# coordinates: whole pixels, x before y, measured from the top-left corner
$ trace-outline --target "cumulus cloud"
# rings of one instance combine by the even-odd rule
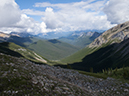
[[[38,34],[36,33],[40,32],[41,28],[40,27],[41,24],[37,22],[33,19],[29,17],[25,14],[23,14],[19,8],[19,7],[15,1],[16,0],[1,0],[0,7],[0,31],[2,31],[8,33],[13,32],[11,31],[20,32],[31,32],[35,34]]]
[[[24,29],[24,32],[31,32],[37,34],[35,33],[40,32],[40,26],[39,28],[40,24],[40,23],[35,21],[34,19],[29,17],[25,14],[21,14],[21,20],[20,21],[16,23],[16,27],[20,27],[18,28],[22,27],[20,28]]]
[[[41,30],[40,25],[41,24],[37,22],[33,19],[29,17],[25,14],[21,14],[20,21],[15,23],[14,25],[10,27],[4,26],[5,27],[0,27],[0,30],[7,33],[14,32],[27,32],[35,34],[37,34],[42,31],[39,30]]]
[[[46,2],[41,3],[37,3],[33,6],[38,7],[45,7],[46,9],[43,15],[45,15],[42,18],[43,22],[46,24],[46,28],[51,30],[56,29],[56,31],[72,31],[79,30],[94,29],[98,29],[102,30],[107,29],[113,26],[108,20],[107,22],[107,16],[104,14],[102,14],[102,11],[101,11],[106,1],[98,1],[93,3],[94,0],[87,0],[89,1],[84,1],[72,3],[68,3],[62,4],[63,3],[57,4],[53,4]]]
[[[42,17],[42,20],[45,22],[48,29],[55,29],[63,26],[63,21],[62,23],[63,19],[62,21],[63,16],[62,18],[60,14],[56,14],[53,10],[52,8],[46,8],[44,17]]]
[[[122,23],[129,20],[129,1],[127,0],[109,0],[105,6],[103,10],[106,15],[107,15],[108,19],[111,23],[116,24]]]
[[[14,0],[1,0],[0,3],[1,1],[0,6],[0,27],[10,26],[14,26],[12,25],[14,24],[20,20],[20,15],[21,15],[19,7],[15,2]]]

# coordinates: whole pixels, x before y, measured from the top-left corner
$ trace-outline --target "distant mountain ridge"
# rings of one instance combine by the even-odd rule
[[[7,33],[0,32],[0,37],[3,38],[1,37],[5,38],[9,38],[10,36],[10,34],[5,34]]]
[[[92,35],[92,32],[96,32],[101,33],[105,31],[101,30],[79,30],[81,31],[77,31],[63,32],[52,32],[44,33],[40,33],[36,36],[47,39],[58,39],[64,37],[69,37],[71,35],[75,35],[73,34],[77,35],[80,35],[80,33],[86,33],[91,32]],[[87,33],[87,35],[88,35],[88,34]],[[89,33],[89,35],[90,35],[90,34]]]
[[[34,37],[36,35],[33,35],[27,32],[11,32],[10,35],[21,37]]]
[[[81,49],[85,47],[90,44],[93,40],[102,34],[103,33],[93,32],[89,31],[91,32],[85,32],[81,31],[83,32],[78,31],[80,32],[75,32],[66,37],[63,37],[59,38],[59,40],[73,45],[80,48]]]

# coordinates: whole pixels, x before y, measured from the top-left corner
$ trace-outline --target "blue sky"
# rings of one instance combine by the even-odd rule
[[[40,3],[43,2],[49,2],[54,4],[61,3],[67,3],[76,2],[80,2],[82,0],[15,0],[18,5],[19,5],[21,9],[33,8],[33,5],[38,2]]]
[[[41,10],[45,10],[45,8],[37,8],[33,6],[36,2],[37,3],[48,2],[53,4],[64,3],[78,2],[82,1],[80,0],[15,0],[15,1],[20,7],[20,9],[34,9]]]
[[[26,9],[31,9],[36,10],[45,11],[46,7],[35,7],[33,6],[37,3],[41,3],[46,2],[53,4],[60,4],[58,3],[62,4],[66,4],[70,3],[81,2],[82,0],[16,0],[15,1],[19,6],[21,10]],[[29,15],[27,15],[35,19],[40,22],[40,17],[39,16]],[[98,1],[104,1],[102,0],[94,0],[90,3],[94,3]],[[93,11],[89,9],[89,10],[86,11]],[[87,1],[89,0],[84,0],[82,1]]]
[[[0,14],[1,12],[0,19],[0,31],[6,32],[8,33],[13,31],[20,32],[27,32],[31,33],[36,34],[42,33],[45,34],[49,32],[63,32],[76,31],[93,29],[102,30],[106,30],[118,24],[125,22],[129,20],[129,0],[1,0],[0,7]]]

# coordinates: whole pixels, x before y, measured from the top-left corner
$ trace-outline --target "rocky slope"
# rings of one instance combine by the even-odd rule
[[[108,30],[101,35],[97,38],[93,41],[95,42],[93,42],[88,46],[91,48],[95,47],[99,47],[103,44],[109,42],[113,43],[120,42],[128,38],[129,36],[129,21],[126,22],[121,24],[120,24]]]
[[[0,53],[0,95],[3,96],[8,96],[6,95],[13,96],[39,96],[103,96],[128,96],[129,94],[129,84],[127,83],[123,83],[117,80],[110,78],[105,79],[97,78],[80,74],[76,71],[75,71],[68,69],[63,69],[59,67],[55,67],[46,65],[37,65],[25,59],[14,57]]]

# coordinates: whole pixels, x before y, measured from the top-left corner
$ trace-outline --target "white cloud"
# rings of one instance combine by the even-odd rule
[[[45,2],[41,3],[37,3],[33,6],[38,7],[45,7],[46,9],[42,18],[43,22],[46,24],[46,28],[49,29],[53,30],[56,29],[56,31],[73,31],[78,30],[95,29],[101,29],[99,30],[107,29],[113,26],[108,20],[107,22],[107,16],[103,14],[103,16],[101,11],[105,4],[106,0],[102,1],[98,1],[94,3],[91,3],[95,0],[87,0],[89,1],[84,1],[72,3],[68,3],[62,4],[63,3],[57,4],[53,4]]]
[[[36,34],[40,32],[41,28],[40,30],[40,23],[37,22],[33,19],[29,17],[25,14],[22,14],[21,10],[20,10],[18,5],[17,4],[14,0],[1,0],[0,7],[0,31],[2,31],[8,33],[13,32],[11,31],[20,32],[31,32]]]
[[[42,33],[40,32],[45,33],[55,31],[59,32],[66,31],[86,30],[89,29],[98,29],[103,30],[113,27],[115,23],[116,24],[129,20],[129,1],[127,0],[111,0],[107,3],[106,4],[107,0],[88,0],[77,2],[69,3],[65,3],[53,4],[45,2],[41,3],[37,3],[33,6],[38,7],[43,7],[47,10],[43,11],[41,11],[33,9],[26,9],[20,10],[19,7],[15,1],[16,0],[1,0],[0,7],[0,11],[1,15],[0,16],[0,31],[4,31],[8,32],[12,31],[23,32],[30,32],[35,34]],[[27,15],[41,16],[41,22],[37,22],[32,18],[31,18],[28,16]],[[38,8],[36,9],[40,9],[42,8]]]
[[[45,22],[48,29],[54,29],[59,28],[63,26],[63,23],[62,20],[63,22],[62,18],[64,18],[60,16],[63,16],[59,14],[54,12],[52,8],[46,8],[44,17],[42,17],[42,20]]]
[[[116,24],[122,23],[129,20],[129,0],[109,0],[103,10],[106,15],[107,15],[108,19],[111,23]]]
[[[44,12],[36,10],[30,9],[23,9],[22,12],[23,14],[32,15],[36,15],[39,16],[37,15],[41,16],[44,15]]]
[[[37,34],[42,31],[39,30],[41,30],[40,27],[40,23],[37,22],[31,18],[24,14],[21,14],[21,16],[20,21],[14,24],[14,25],[10,27],[4,26],[6,27],[1,27],[0,30],[4,32],[9,33],[13,31],[14,32],[27,32],[35,34]]]
[[[0,0],[0,27],[10,26],[14,26],[12,25],[14,24],[20,20],[20,13],[21,15],[19,7],[15,2],[14,0]]]
[[[23,30],[19,30],[19,32],[29,32],[30,34],[30,32],[34,34],[39,34],[37,33],[41,32],[40,23],[35,21],[34,19],[29,17],[25,14],[21,14],[21,20],[15,24],[15,27],[20,29],[20,28]],[[14,27],[14,29],[15,29],[15,28]],[[18,31],[17,31],[17,32],[18,32]]]

